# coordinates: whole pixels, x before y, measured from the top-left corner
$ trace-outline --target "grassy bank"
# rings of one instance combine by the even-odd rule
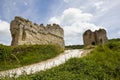
[[[120,80],[120,41],[117,41],[111,40],[109,43],[103,46],[104,45],[101,45],[95,48],[95,50],[90,53],[92,54],[89,54],[89,55],[82,58],[75,58],[71,59],[64,64],[61,65],[57,67],[44,71],[31,75],[25,75],[18,78],[15,80]],[[7,76],[6,80],[14,80],[14,77],[13,79],[9,79]]]
[[[14,46],[8,46],[0,45],[0,71],[9,69],[19,67],[30,64],[39,62],[45,60],[49,59],[50,58],[54,57],[61,53],[63,51],[59,46],[55,45],[32,45],[26,46],[28,45],[16,46],[12,47]]]

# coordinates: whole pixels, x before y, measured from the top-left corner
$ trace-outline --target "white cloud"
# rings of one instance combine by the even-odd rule
[[[95,29],[104,28],[101,26],[97,26],[94,24],[86,22],[80,23],[82,22],[77,22],[75,23],[74,23],[70,26],[65,26],[64,28],[65,32],[67,32],[66,36],[69,37],[71,37],[71,35],[76,36],[77,34],[81,34],[85,31],[89,29],[91,29],[93,31],[97,30]]]
[[[48,23],[53,24],[53,23],[60,24],[60,22],[56,17],[52,17],[48,22]]]
[[[51,23],[55,23],[67,25],[71,25],[77,21],[82,22],[86,22],[91,20],[93,16],[92,14],[88,13],[83,13],[80,9],[74,8],[69,8],[65,10],[64,10],[61,16],[59,16],[55,17],[57,16],[50,18],[51,19],[47,22]]]
[[[66,45],[77,44],[82,44],[83,42],[82,43],[83,39],[82,41],[82,35],[86,30],[91,29],[93,31],[98,30],[100,28],[104,28],[101,26],[96,26],[95,24],[86,22],[80,23],[82,22],[77,22],[75,23],[74,23],[70,26],[64,26],[63,28],[65,32],[65,37]]]
[[[10,27],[10,24],[7,22],[0,20],[0,44],[10,45],[11,41],[11,40],[10,29],[9,31]]]
[[[115,12],[117,11],[112,11],[113,8],[116,9],[115,7],[120,5],[120,1],[119,0],[113,1],[115,0],[108,1],[110,0],[96,0],[94,1],[95,0],[91,1],[91,5],[95,6],[96,10],[94,14],[95,14],[95,19],[101,18],[102,16],[103,19],[107,17],[104,17],[108,14],[110,14]],[[114,21],[114,20],[113,19],[113,21]],[[105,21],[105,23],[106,23],[106,22]]]
[[[102,8],[103,2],[104,1],[97,1],[99,2],[95,2],[94,5],[98,10]]]
[[[68,24],[65,25],[70,25],[76,22],[76,21],[83,22],[89,21],[93,16],[92,14],[87,13],[83,13],[80,9],[74,8],[68,8],[70,9],[66,9],[63,13],[61,17],[61,21],[63,24],[63,22]]]
[[[89,22],[92,20],[93,16],[93,15],[89,13],[85,13],[80,10],[81,9],[75,8],[69,8],[65,10],[64,10],[61,16],[58,16],[50,18],[50,20],[48,21],[56,22],[56,21],[60,23],[61,26],[62,24],[65,34],[65,43],[66,45],[77,44],[81,44],[82,42],[82,35],[85,30],[90,29],[94,31],[95,30],[99,28],[101,28],[101,26],[97,26],[94,24]]]

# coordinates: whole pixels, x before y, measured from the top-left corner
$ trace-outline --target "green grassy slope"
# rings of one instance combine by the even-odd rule
[[[92,54],[87,54],[89,55],[82,58],[75,58],[71,59],[64,64],[61,65],[57,67],[44,71],[31,75],[28,75],[22,76],[16,79],[17,80],[120,80],[120,41],[111,40],[109,43],[103,46],[101,45],[95,48],[95,50],[90,53]],[[11,80],[7,78],[6,78],[6,80]],[[10,79],[13,80],[15,79]]]
[[[11,46],[8,46],[0,45],[0,71],[3,70],[5,70],[18,67],[30,64],[39,62],[45,60],[50,59],[48,58],[52,58],[56,56],[62,52],[63,51],[59,46],[55,45],[32,45],[26,46],[28,45],[18,46],[13,46],[15,47]]]

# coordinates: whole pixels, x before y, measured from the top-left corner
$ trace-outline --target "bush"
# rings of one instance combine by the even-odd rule
[[[3,46],[5,45],[0,44],[0,60],[2,61],[3,60],[8,61],[6,60],[10,59],[10,55],[12,52],[12,48],[8,46]]]

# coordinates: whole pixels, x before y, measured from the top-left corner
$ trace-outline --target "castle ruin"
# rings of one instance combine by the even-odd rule
[[[103,44],[107,42],[108,38],[107,40],[107,35],[105,30],[103,29],[98,29],[100,30],[95,30],[97,31],[93,32],[90,30],[85,31],[83,35],[84,46],[87,47],[94,46],[99,44]]]
[[[61,46],[63,49],[64,47],[64,32],[62,28],[57,24],[52,24],[54,25],[48,24],[46,27],[42,24],[39,25],[35,23],[33,25],[32,22],[21,17],[16,16],[14,20],[12,22],[11,20],[10,28],[12,39],[12,43],[10,44],[14,46],[17,45],[31,45],[38,44],[42,45],[49,44],[53,44]]]

